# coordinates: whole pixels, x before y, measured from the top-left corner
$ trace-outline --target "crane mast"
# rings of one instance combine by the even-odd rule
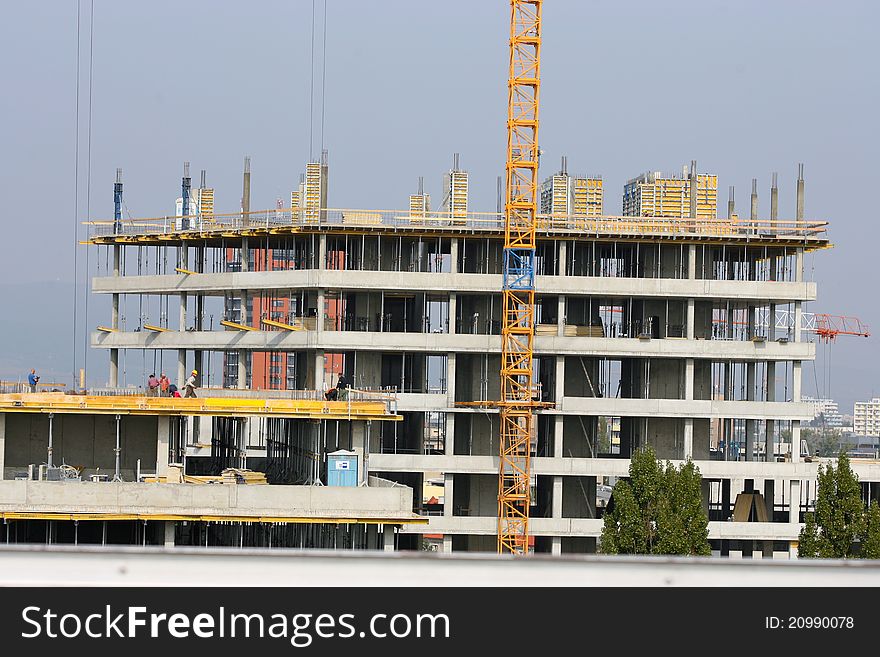
[[[511,0],[510,61],[509,65],[505,221],[505,240],[503,256],[503,283],[500,424],[500,453],[498,507],[498,551],[527,555],[529,547],[530,473],[531,439],[535,422],[535,410],[541,403],[535,400],[533,377],[534,308],[535,280],[534,268],[536,241],[541,23],[542,0]]]

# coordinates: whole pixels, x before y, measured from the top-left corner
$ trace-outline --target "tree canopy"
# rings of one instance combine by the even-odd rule
[[[702,503],[701,476],[697,467],[690,460],[676,468],[669,460],[664,466],[658,462],[652,448],[648,446],[632,454],[628,480],[621,480],[613,487],[611,507],[604,514],[604,523],[599,550],[606,554],[710,555],[711,551],[708,541],[708,519]]]
[[[840,452],[836,469],[832,463],[819,467],[815,512],[806,513],[804,526],[799,535],[798,555],[803,558],[880,558],[880,508],[875,501],[866,509],[861,497],[861,489],[857,475],[851,469],[849,459],[845,452]]]

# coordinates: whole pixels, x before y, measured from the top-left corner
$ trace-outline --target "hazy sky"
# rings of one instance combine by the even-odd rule
[[[326,100],[321,135],[321,24],[324,0],[317,0],[314,109],[310,128],[312,0],[229,2],[208,1],[94,2],[93,74],[90,141],[88,137],[88,0],[82,0],[79,179],[79,207],[75,209],[76,1],[4,2],[0,22],[0,147],[0,175],[7,241],[0,285],[5,298],[0,375],[18,377],[28,365],[69,381],[73,344],[81,355],[86,322],[80,293],[77,336],[71,337],[75,221],[112,216],[112,187],[116,166],[125,169],[125,204],[132,217],[170,214],[179,191],[182,161],[190,160],[195,184],[205,168],[220,212],[238,210],[242,157],[252,156],[252,209],[273,207],[277,198],[287,198],[310,155],[318,155],[322,141],[330,156],[330,206],[403,209],[421,174],[432,197],[439,200],[442,176],[456,151],[471,175],[472,208],[494,212],[496,178],[505,160],[508,3],[504,0],[327,0]],[[807,218],[828,219],[835,248],[807,258],[807,274],[819,282],[819,298],[807,311],[857,315],[880,331],[876,295],[879,262],[873,237],[878,139],[878,4],[867,1],[608,2],[545,0],[540,142],[544,152],[542,177],[558,168],[560,155],[568,155],[570,172],[604,176],[607,212],[619,212],[624,180],[645,170],[678,171],[691,160],[719,177],[719,203],[723,208],[729,184],[736,187],[738,212],[746,214],[751,177],[759,180],[760,216],[767,216],[771,172],[779,171],[780,217],[793,217],[797,163],[805,163]],[[848,413],[853,400],[879,393],[877,339],[840,338],[833,349],[831,393]],[[804,394],[814,394],[830,366],[827,358],[804,370]],[[89,354],[89,380],[106,380],[106,353]],[[108,300],[92,298],[89,326],[110,320]],[[86,247],[79,247],[81,271]]]

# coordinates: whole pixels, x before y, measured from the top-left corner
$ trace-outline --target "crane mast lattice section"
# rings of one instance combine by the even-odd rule
[[[535,279],[534,266],[536,239],[538,154],[537,142],[539,97],[541,0],[511,0],[510,65],[508,83],[508,99],[505,225],[503,269],[503,298],[500,420],[500,450],[498,510],[498,552],[528,553],[528,530],[530,499],[530,462],[535,406],[533,384],[533,356]]]

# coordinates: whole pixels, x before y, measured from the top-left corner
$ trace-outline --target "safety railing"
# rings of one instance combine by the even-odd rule
[[[242,213],[162,217],[113,221],[88,221],[90,239],[99,239],[117,236],[219,235],[234,231],[288,227],[309,228],[324,227],[414,229],[442,228],[495,232],[504,230],[504,216],[499,213],[470,213],[456,217],[447,212],[428,212],[423,215],[413,215],[406,211],[347,209],[294,209],[286,208]],[[538,215],[538,230],[549,234],[577,232],[593,236],[637,235],[724,236],[775,238],[823,238],[829,222],[812,220],[770,220],[609,216],[593,217],[579,217],[564,215]]]

